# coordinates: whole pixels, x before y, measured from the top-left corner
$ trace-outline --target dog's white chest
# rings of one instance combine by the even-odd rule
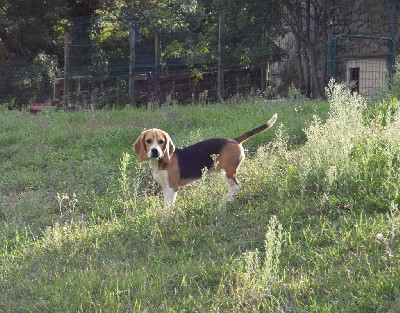
[[[163,191],[164,197],[164,205],[165,207],[169,207],[171,205],[175,202],[177,192],[170,187],[168,179],[168,171],[166,170],[159,170],[158,166],[158,162],[155,160],[151,160],[150,165],[152,169],[152,173],[153,177],[156,181],[161,187]]]
[[[153,171],[153,176],[157,183],[158,183],[161,185],[162,189],[169,187],[168,178],[168,173],[166,170],[162,170],[160,171]]]
[[[152,169],[152,175],[156,182],[160,184],[161,188],[164,190],[169,187],[168,176],[168,171],[166,170],[159,170],[158,166],[158,162],[156,161],[151,160],[150,165]]]

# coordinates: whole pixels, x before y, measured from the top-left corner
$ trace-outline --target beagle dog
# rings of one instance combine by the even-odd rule
[[[165,131],[155,128],[144,131],[141,134],[133,144],[133,149],[137,156],[140,162],[149,160],[153,177],[160,185],[162,189],[164,197],[164,206],[168,207],[175,202],[178,189],[200,178],[204,168],[210,169],[214,167],[214,162],[213,155],[217,155],[216,162],[216,170],[224,170],[228,183],[228,198],[231,199],[241,188],[237,178],[237,171],[245,157],[242,143],[251,137],[261,132],[270,128],[275,122],[278,114],[274,114],[270,120],[266,123],[233,139],[223,138],[215,138],[202,141],[184,148],[176,148],[170,137]]]

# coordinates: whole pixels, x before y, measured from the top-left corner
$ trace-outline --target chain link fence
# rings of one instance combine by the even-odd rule
[[[36,102],[51,102],[57,106],[102,107],[125,105],[129,103],[138,106],[148,104],[160,105],[172,102],[186,103],[202,101],[211,101],[254,92],[265,92],[270,78],[268,74],[269,65],[284,58],[287,52],[276,44],[277,38],[283,34],[283,28],[280,20],[281,8],[271,2],[268,10],[259,12],[256,5],[249,6],[250,13],[243,14],[239,11],[234,17],[216,13],[197,23],[190,23],[183,28],[174,30],[169,29],[149,30],[148,25],[94,16],[71,21],[65,33],[64,48],[64,64],[42,64],[37,66],[23,62],[0,63],[0,101],[11,103],[11,106],[21,107]]]
[[[395,62],[395,44],[393,39],[389,37],[367,36],[341,34],[329,37],[328,44],[327,72],[328,76],[338,81],[344,82],[352,92],[356,92],[366,97],[372,97],[377,90],[381,87],[385,87],[385,84],[390,85],[390,81],[393,74],[393,69]]]
[[[44,102],[52,99],[53,89],[54,74],[56,70],[56,62],[47,56],[45,55],[40,55],[32,62],[26,62],[17,60],[2,62],[0,62],[0,103],[7,103],[7,105],[10,109],[23,107],[33,102]]]
[[[59,107],[84,107],[97,108],[130,105],[151,105],[158,106],[177,102],[182,103],[207,102],[255,93],[268,97],[275,97],[286,89],[296,78],[297,65],[309,62],[306,51],[302,51],[297,58],[298,43],[283,22],[283,10],[278,2],[266,1],[262,9],[256,4],[247,6],[246,13],[242,9],[229,15],[215,12],[199,20],[185,21],[185,25],[167,28],[152,28],[144,23],[115,17],[92,16],[71,21],[65,29],[64,44],[58,58],[46,55],[38,55],[32,62],[12,61],[0,61],[0,103],[6,103],[10,107],[20,108],[33,103],[47,102]],[[368,96],[372,93],[377,84],[381,84],[385,77],[390,76],[395,54],[395,44],[391,37],[368,36],[370,9],[357,14],[368,17],[364,28],[354,28],[353,33],[363,35],[337,35],[329,38],[327,54],[326,39],[319,41],[317,70],[321,80],[331,77],[345,82],[354,90]],[[325,31],[338,34],[347,25],[352,26],[350,19],[357,15],[347,7]],[[375,27],[374,33],[385,31],[383,27]],[[308,27],[312,33],[312,22]],[[315,37],[322,34],[311,34]]]
[[[81,106],[93,105],[100,107],[130,103],[138,106],[149,103],[157,105],[174,101],[184,103],[199,101],[208,101],[265,90],[268,82],[268,64],[284,59],[286,52],[275,43],[275,39],[282,34],[282,29],[276,20],[274,12],[270,12],[250,21],[226,17],[221,14],[215,17],[215,27],[208,30],[207,39],[197,34],[195,29],[188,28],[184,31],[148,33],[141,23],[122,23],[119,38],[107,33],[108,21],[97,21],[83,20],[74,23],[67,35],[65,50],[66,57],[63,76],[58,79],[55,91],[55,101],[63,101]]]

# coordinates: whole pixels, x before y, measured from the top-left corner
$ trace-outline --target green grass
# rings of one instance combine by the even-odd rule
[[[159,109],[132,109],[70,113],[49,111],[35,117],[23,112],[2,110],[0,116],[0,312],[348,312],[398,312],[400,308],[400,267],[399,160],[400,150],[398,142],[399,114],[386,117],[384,127],[367,112],[362,101],[338,88],[328,101],[313,101],[274,103],[257,100],[204,106],[166,107]],[[243,189],[234,202],[225,202],[225,182],[221,175],[211,174],[179,192],[176,206],[166,211],[146,164],[139,165],[131,154],[131,145],[144,128],[158,127],[168,131],[177,147],[215,136],[234,137],[268,120],[276,111],[279,120],[272,129],[246,142],[247,158],[239,174]]]

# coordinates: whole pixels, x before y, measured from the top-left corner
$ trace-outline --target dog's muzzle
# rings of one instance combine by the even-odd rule
[[[161,156],[158,149],[154,148],[152,148],[151,151],[151,158],[155,158],[160,159],[161,157]]]

